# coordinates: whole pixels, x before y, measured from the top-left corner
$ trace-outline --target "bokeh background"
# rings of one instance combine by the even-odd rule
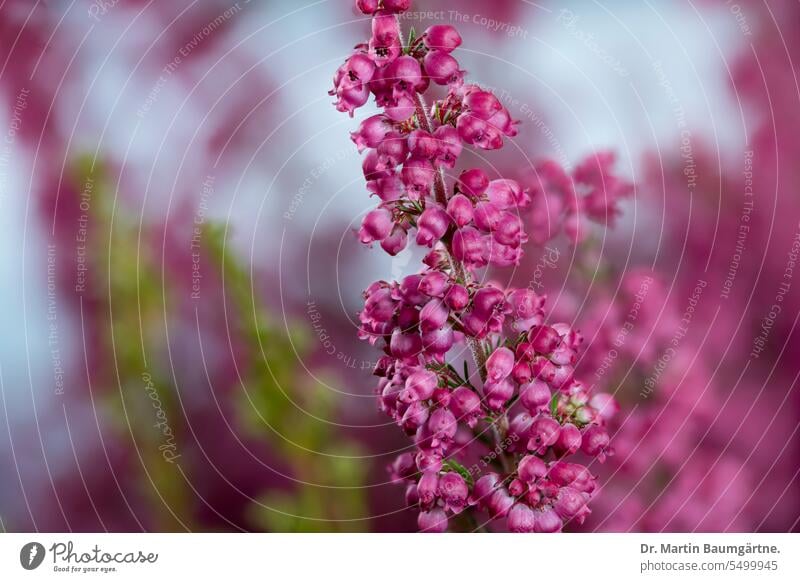
[[[419,262],[409,251],[392,258],[360,246],[352,231],[372,205],[362,185],[359,156],[349,138],[358,121],[335,112],[327,93],[333,72],[355,44],[368,36],[368,22],[347,0],[94,0],[3,0],[0,8],[0,531],[413,531],[416,520],[385,468],[410,442],[377,411],[370,370],[377,353],[355,338],[362,291],[373,279],[403,276]],[[800,5],[795,1],[625,1],[417,0],[405,26],[457,25],[465,41],[458,58],[472,78],[494,89],[521,124],[520,135],[491,160],[501,173],[525,181],[538,161],[551,158],[569,167],[592,151],[612,149],[636,190],[613,227],[597,227],[577,249],[562,236],[532,242],[521,269],[492,276],[546,289],[555,317],[576,323],[588,340],[579,368],[588,381],[613,392],[623,407],[612,432],[616,455],[597,468],[602,486],[583,531],[797,531],[800,512],[798,421],[800,251],[800,82]],[[620,335],[632,309],[636,312],[634,328]]]

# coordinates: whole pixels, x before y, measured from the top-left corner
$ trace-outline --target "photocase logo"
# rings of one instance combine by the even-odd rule
[[[40,566],[45,557],[45,549],[43,545],[37,542],[29,542],[23,546],[20,552],[20,562],[23,568],[27,570],[33,570]]]

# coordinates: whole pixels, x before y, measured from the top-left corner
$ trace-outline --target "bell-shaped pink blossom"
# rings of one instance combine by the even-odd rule
[[[444,510],[439,508],[434,508],[429,511],[424,511],[419,514],[417,523],[420,532],[427,533],[442,533],[446,531],[448,526],[448,517]]]
[[[551,392],[547,384],[540,380],[535,380],[520,387],[520,402],[531,414],[535,414],[550,404],[551,396]]]
[[[418,245],[430,247],[442,238],[447,231],[450,223],[450,219],[446,211],[437,205],[432,205],[425,209],[419,217],[417,221],[417,229],[416,241]]]
[[[554,445],[558,437],[560,426],[558,422],[550,416],[540,415],[534,419],[531,425],[529,434],[530,436],[527,447],[531,451],[544,454],[550,446]]]
[[[391,212],[384,208],[378,208],[369,212],[363,220],[359,233],[359,238],[362,243],[368,244],[377,240],[381,241],[390,235],[393,225]]]
[[[505,379],[509,376],[514,365],[515,359],[514,353],[508,347],[498,347],[487,359],[485,365],[488,380],[492,382],[498,382]]]
[[[445,509],[456,513],[460,513],[467,503],[468,488],[466,483],[461,475],[455,472],[448,472],[441,476],[439,480],[439,495],[443,502]]]
[[[430,49],[435,49],[447,52],[451,52],[461,45],[462,39],[459,33],[453,26],[447,25],[434,25],[426,29],[424,36],[424,44]]]

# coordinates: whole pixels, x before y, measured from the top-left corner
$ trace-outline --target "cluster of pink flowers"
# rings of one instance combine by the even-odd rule
[[[514,532],[559,532],[567,522],[582,523],[589,511],[587,504],[596,487],[595,478],[577,455],[602,462],[611,452],[606,424],[618,407],[609,395],[592,393],[573,373],[582,336],[568,324],[548,324],[545,320],[545,298],[528,289],[507,288],[478,279],[475,270],[491,265],[501,267],[519,264],[528,238],[521,213],[546,193],[525,189],[513,179],[491,178],[479,167],[461,171],[448,188],[445,171],[454,168],[464,147],[496,149],[517,132],[515,120],[492,92],[467,83],[452,52],[462,43],[459,33],[451,25],[433,25],[420,36],[404,40],[395,14],[409,8],[407,1],[361,0],[356,5],[372,17],[372,38],[359,46],[334,77],[336,108],[351,114],[372,95],[383,113],[366,118],[351,138],[365,155],[363,168],[368,190],[382,202],[364,218],[358,236],[365,245],[377,242],[392,256],[407,246],[410,233],[418,245],[430,248],[422,271],[396,282],[377,281],[366,290],[359,335],[384,350],[376,369],[380,408],[413,438],[416,453],[403,453],[390,468],[394,478],[407,483],[406,501],[419,509],[418,525],[422,531],[445,531],[453,517],[468,513]],[[608,169],[614,159],[600,154],[580,166],[575,172],[541,188],[568,188],[574,199],[572,210],[607,220],[617,198],[627,193],[629,186],[613,177]],[[446,94],[429,108],[422,97],[432,83],[446,87]],[[465,344],[474,359],[475,374],[460,357]]]
[[[538,165],[527,181],[533,202],[530,213],[530,220],[535,242],[542,244],[563,230],[573,242],[579,243],[587,237],[589,220],[612,226],[620,211],[619,202],[633,193],[633,184],[615,174],[613,168],[617,159],[612,151],[601,151],[587,157],[570,174],[556,161],[548,160]]]

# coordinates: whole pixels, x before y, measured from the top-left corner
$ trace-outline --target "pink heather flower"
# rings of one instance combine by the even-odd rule
[[[510,452],[516,452],[519,450],[526,450],[526,446],[531,424],[533,420],[532,416],[527,413],[523,412],[516,415],[509,424],[508,435],[512,437],[512,441],[508,448]]]
[[[527,455],[519,461],[517,470],[520,480],[527,484],[532,484],[543,477],[547,474],[547,468],[544,462],[539,457],[532,455]]]
[[[418,469],[423,472],[427,472],[432,471],[438,473],[442,467],[442,457],[438,452],[427,450],[421,450],[416,454],[415,461]]]
[[[424,509],[430,509],[434,504],[438,496],[439,478],[438,472],[430,470],[432,471],[425,471],[421,477],[417,485],[417,493],[419,500],[420,507]]]
[[[404,277],[399,286],[393,295],[394,298],[410,305],[421,305],[427,302],[428,298],[424,294],[419,291],[419,287],[421,280],[421,275],[414,274]]]
[[[383,140],[386,135],[391,131],[392,127],[391,121],[383,115],[378,114],[370,117],[361,122],[357,131],[351,133],[351,138],[358,148],[359,153],[363,152],[366,148],[376,148]]]
[[[509,513],[515,502],[515,498],[509,494],[508,490],[503,487],[499,487],[493,494],[491,494],[486,504],[486,509],[492,518],[499,519],[507,516]]]
[[[410,200],[421,200],[428,194],[433,183],[435,174],[431,162],[423,158],[411,158],[404,163],[401,173],[403,183],[406,187]]]
[[[379,408],[412,437],[417,453],[400,455],[389,470],[393,480],[410,482],[405,490],[407,503],[419,509],[418,524],[422,531],[446,531],[449,516],[475,506],[495,520],[506,518],[509,531],[558,532],[565,521],[581,522],[589,512],[586,503],[597,484],[586,467],[563,460],[581,451],[602,461],[610,452],[606,424],[618,407],[608,395],[593,395],[575,376],[581,335],[567,324],[544,325],[544,298],[529,289],[503,289],[482,282],[473,270],[487,266],[502,267],[520,264],[531,223],[533,239],[543,241],[561,228],[577,239],[585,234],[584,219],[606,220],[616,212],[618,200],[631,192],[630,184],[614,175],[612,155],[598,154],[580,164],[572,177],[556,164],[543,164],[532,184],[506,179],[491,180],[480,167],[463,171],[454,183],[443,169],[454,168],[465,144],[495,150],[517,133],[517,124],[495,94],[476,85],[463,83],[463,73],[451,52],[461,44],[460,34],[450,25],[434,25],[407,48],[395,15],[409,8],[409,0],[357,0],[358,9],[372,16],[372,36],[337,70],[331,94],[336,96],[336,107],[351,114],[373,95],[381,112],[362,121],[350,137],[364,156],[362,167],[368,192],[382,202],[364,217],[358,235],[366,245],[378,241],[388,254],[395,255],[407,247],[410,228],[416,228],[415,243],[431,248],[422,262],[429,268],[396,282],[375,281],[364,293],[364,308],[359,314],[359,336],[385,350],[375,367]],[[508,426],[501,452],[506,470],[481,476],[471,489],[452,463],[484,454],[484,444],[477,445],[476,432],[495,419]],[[490,355],[463,377],[447,356],[456,342],[468,341],[471,353]],[[448,86],[446,95],[423,115],[418,94],[427,92],[432,82]],[[542,458],[552,447],[556,460],[546,463]],[[477,375],[484,379],[480,393],[472,384]],[[519,212],[528,207],[525,225]]]
[[[369,89],[368,84],[371,80],[375,71],[375,64],[367,56],[357,52],[347,60],[339,69],[334,78],[334,87],[328,94],[337,97],[336,110],[346,112],[352,117],[355,109],[365,104],[369,96]]]
[[[407,506],[412,507],[417,506],[419,502],[416,483],[411,483],[406,486],[405,496],[406,504]]]
[[[470,268],[484,266],[486,263],[484,256],[484,251],[485,243],[480,233],[472,227],[467,226],[456,230],[453,236],[452,247],[453,245],[453,254],[456,259]]]
[[[411,333],[406,334],[399,329],[395,329],[392,333],[390,343],[390,351],[393,356],[399,359],[405,359],[419,354],[422,347],[421,337],[417,334]]]
[[[520,402],[531,414],[535,414],[550,404],[551,398],[551,393],[547,384],[540,380],[535,380],[520,387]]]
[[[428,408],[422,401],[414,401],[409,404],[402,416],[400,423],[403,429],[409,433],[413,433],[428,420],[429,414]]]
[[[439,480],[439,497],[443,500],[445,509],[456,513],[460,513],[466,504],[468,493],[468,487],[462,476],[455,472],[448,472],[441,476]]]
[[[394,16],[386,14],[375,16],[372,20],[372,36],[369,42],[369,55],[377,66],[384,67],[398,58],[401,52],[401,43],[398,28]]]
[[[543,306],[545,297],[541,297],[529,289],[517,289],[508,294],[507,300],[511,309],[510,313],[513,329],[518,332],[524,332],[529,330],[534,326],[540,325],[544,316]]]
[[[435,508],[428,511],[424,511],[419,514],[418,519],[418,527],[421,532],[430,533],[441,533],[447,531],[448,519],[445,511],[439,508]]]
[[[500,313],[505,313],[505,294],[499,289],[490,286],[486,286],[479,289],[475,294],[473,298],[473,309],[478,316],[488,318]]]
[[[612,419],[620,409],[619,405],[612,395],[605,393],[599,393],[592,396],[589,402],[589,405],[596,410],[597,416],[606,422]]]
[[[527,191],[522,190],[518,182],[508,179],[499,179],[490,181],[486,188],[485,193],[491,203],[497,207],[504,210],[515,208],[521,208],[530,204],[530,197]]]
[[[450,219],[446,211],[437,205],[431,205],[421,214],[417,221],[417,233],[416,240],[418,245],[430,247],[442,238],[446,232],[450,223]]]
[[[554,445],[555,451],[560,455],[571,455],[581,449],[582,438],[580,430],[573,423],[568,423],[561,426],[557,440]]]
[[[500,476],[496,473],[487,473],[478,479],[474,485],[468,501],[472,505],[477,505],[481,507],[485,506],[491,496],[500,485]]]
[[[490,237],[484,246],[484,262],[492,264],[499,267],[519,266],[523,254],[522,249],[518,246],[514,247],[501,244]]]
[[[511,509],[508,514],[508,528],[511,532],[520,533],[530,533],[534,532],[535,522],[535,513],[526,503],[516,503]]]
[[[530,437],[527,446],[529,450],[540,454],[544,454],[550,446],[554,445],[558,437],[560,426],[556,420],[549,416],[541,415],[534,418],[530,431]]]
[[[447,408],[437,408],[430,416],[427,426],[431,434],[435,440],[446,443],[451,441],[457,430],[457,422],[455,416]],[[432,446],[438,446],[435,442]]]
[[[583,442],[582,449],[584,453],[591,456],[595,456],[600,462],[604,462],[606,456],[611,454],[609,447],[610,440],[608,433],[604,428],[597,425],[591,425],[583,432]]]
[[[459,191],[474,199],[478,199],[485,191],[489,184],[489,178],[483,170],[475,168],[462,172],[459,176],[457,184]]]
[[[365,178],[368,182],[392,176],[392,172],[381,166],[378,153],[374,150],[370,150],[365,157],[362,163],[362,169]]]
[[[488,380],[492,382],[498,382],[505,379],[509,376],[514,365],[515,358],[514,353],[509,349],[505,347],[498,348],[487,358],[485,366]]]
[[[589,511],[585,504],[588,496],[570,487],[562,487],[559,491],[556,501],[553,506],[554,511],[562,520],[567,521],[575,519],[578,523],[582,523]]]
[[[489,408],[494,411],[500,411],[511,398],[514,394],[515,388],[513,383],[506,379],[496,381],[487,381],[484,386],[484,390],[486,398],[486,403]]]
[[[425,30],[424,36],[424,44],[430,49],[436,49],[444,51],[448,53],[451,52],[461,45],[462,39],[459,33],[453,26],[447,25],[434,25]]]
[[[438,384],[438,377],[434,372],[426,370],[423,370],[412,373],[406,380],[405,385],[405,390],[401,392],[400,399],[405,402],[409,402],[425,400],[431,398]]]
[[[370,15],[374,14],[379,8],[380,0],[356,0],[357,7],[362,13]]]
[[[437,330],[444,326],[449,316],[449,311],[440,299],[432,299],[421,309],[419,317],[420,327],[423,332]]]
[[[561,531],[562,526],[562,522],[556,512],[549,508],[547,508],[540,510],[534,510],[534,531],[538,533],[552,533]]]
[[[393,202],[399,200],[404,193],[404,185],[398,176],[394,174],[389,174],[367,182],[367,189],[372,193],[376,195],[384,202]],[[375,159],[378,159],[377,153],[375,153]]]
[[[389,236],[393,227],[391,212],[383,208],[378,208],[368,213],[362,221],[362,225],[359,231],[359,238],[362,243],[368,244],[377,240],[380,241]]]
[[[465,386],[460,386],[453,391],[449,405],[451,410],[459,421],[465,422],[468,426],[473,427],[483,414],[480,397],[470,389]]]
[[[595,480],[587,468],[579,464],[562,461],[558,461],[552,464],[548,472],[548,477],[556,484],[562,486],[569,486],[580,492],[587,493],[594,491],[596,485]]]
[[[477,86],[473,86],[466,94],[463,101],[465,107],[469,109],[473,114],[483,119],[489,119],[495,114],[503,109],[502,105],[495,95],[489,91],[479,89]]]
[[[469,294],[465,287],[459,284],[452,284],[445,294],[444,299],[445,304],[451,309],[455,311],[462,311],[469,303]]]
[[[440,85],[446,85],[459,82],[463,74],[456,59],[446,52],[438,50],[431,50],[424,58],[423,62],[426,74],[436,83]]]
[[[389,467],[388,469],[390,476],[393,481],[401,481],[411,479],[417,472],[413,457],[410,453],[401,453]]]
[[[438,143],[439,149],[435,161],[438,166],[452,169],[461,153],[463,146],[457,130],[453,126],[445,125],[437,128],[434,132],[434,136]]]
[[[442,271],[428,271],[423,275],[419,285],[419,291],[431,297],[442,297],[447,289],[449,284],[449,279]]]
[[[457,227],[463,227],[473,221],[473,205],[467,197],[462,194],[457,194],[450,199],[447,206],[447,212]]]
[[[384,169],[393,169],[405,160],[408,154],[408,150],[407,137],[396,131],[390,131],[385,135],[383,140],[377,145],[378,160],[379,168]]]
[[[475,205],[474,214],[474,220],[476,227],[485,232],[491,232],[496,228],[501,218],[501,213],[500,209],[490,202],[480,202]]]
[[[446,325],[440,328],[422,333],[422,344],[423,350],[434,356],[441,356],[448,352],[455,342],[455,334],[450,326]]]
[[[408,136],[408,147],[412,154],[419,158],[433,159],[437,157],[440,151],[440,147],[439,140],[433,135],[423,130],[418,129],[411,132]]]
[[[537,353],[544,354],[551,354],[557,348],[561,341],[561,337],[553,327],[547,326],[540,326],[531,330],[528,337],[532,347]]]
[[[407,232],[401,225],[395,225],[389,235],[381,241],[381,248],[391,256],[394,256],[406,248],[407,244]]]
[[[516,248],[528,241],[527,236],[524,232],[520,217],[509,212],[502,212],[498,221],[492,233],[494,238],[498,243],[514,248]]]
[[[576,168],[574,172],[575,181],[584,188],[588,189],[588,193],[583,197],[583,207],[589,217],[599,222],[612,223],[619,212],[618,201],[632,194],[633,188],[631,184],[615,175],[612,170],[616,160],[615,153],[607,151],[602,151],[589,156],[580,164]]]

